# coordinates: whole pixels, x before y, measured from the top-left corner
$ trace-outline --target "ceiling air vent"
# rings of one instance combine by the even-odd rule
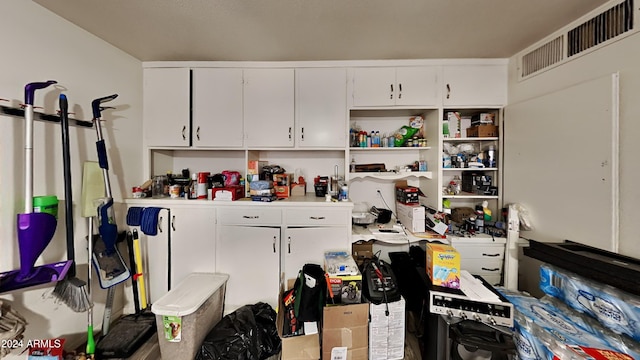
[[[526,54],[522,58],[522,71],[521,76],[525,77],[563,60],[564,56],[563,35],[556,38],[533,50]]]
[[[537,43],[524,50],[518,55],[519,69],[519,81],[530,78],[552,68],[557,67],[574,59],[589,53],[621,39],[638,31],[634,26],[634,18],[640,11],[634,8],[634,0],[610,0],[611,4],[606,4],[541,40]]]
[[[625,33],[633,29],[633,0],[627,0],[616,5],[596,16],[575,27],[567,32],[567,57],[573,56]]]

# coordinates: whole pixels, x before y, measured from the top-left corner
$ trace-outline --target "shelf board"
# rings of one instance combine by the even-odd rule
[[[463,192],[464,193],[462,193],[458,195],[443,195],[443,199],[499,199],[498,195],[481,195]]]
[[[419,177],[423,178],[432,179],[432,172],[427,171],[427,172],[355,172],[348,173],[351,180],[358,178],[370,178],[388,180],[394,180],[403,179],[411,177]]]
[[[461,142],[480,141],[495,141],[499,140],[499,137],[465,137],[463,138],[443,138],[444,143],[445,142]]]
[[[432,147],[428,146],[426,147],[349,147],[350,151],[395,151],[420,150],[428,150]]]
[[[444,168],[441,170],[446,171],[496,171],[499,169],[497,168]]]

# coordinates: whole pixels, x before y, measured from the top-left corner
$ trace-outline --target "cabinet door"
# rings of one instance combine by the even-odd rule
[[[171,209],[170,215],[168,209],[161,210],[158,215],[158,231],[156,236],[147,236],[138,228],[143,256],[143,265],[145,269],[145,279],[148,289],[148,297],[150,302],[156,301],[168,292],[169,287],[168,278],[170,269],[171,277],[170,288],[175,288],[187,275],[193,272],[215,272],[215,209],[200,207],[177,207]],[[168,258],[169,244],[169,232],[171,232],[171,254],[170,267]]]
[[[216,244],[216,271],[230,275],[226,288],[225,311],[232,311],[241,306],[262,301],[268,303],[276,309],[279,283],[280,245],[280,227],[258,227],[223,225],[218,225],[218,232]]]
[[[284,263],[284,270],[286,279],[295,278],[304,265],[308,263],[314,263],[324,267],[324,251],[337,250],[350,252],[350,241],[344,227],[288,227],[286,231],[283,243]]]
[[[437,78],[440,67],[432,66],[426,66],[422,67],[400,67],[396,68],[396,105],[409,106],[417,105],[418,106],[435,106],[439,104],[439,88],[437,84]]]
[[[171,209],[172,259],[172,287],[176,286],[189,274],[195,272],[215,272],[215,209],[210,207],[175,207]]]
[[[244,124],[246,145],[250,147],[292,147],[294,143],[294,69],[244,69]]]
[[[373,67],[369,68],[354,68],[353,83],[353,106],[391,106],[395,105],[395,97],[396,71],[394,67]]]
[[[145,139],[148,146],[190,147],[190,70],[186,68],[149,68],[144,70],[143,77],[143,110]]]
[[[346,109],[346,70],[342,68],[309,68],[307,69],[296,69],[296,131],[297,135],[296,146],[302,147],[344,148],[346,144],[346,126],[347,122]]]
[[[452,65],[450,66],[444,66],[443,77],[444,91],[443,102],[445,106],[453,105],[466,106],[502,106],[506,105],[507,95],[507,70],[506,65]]]
[[[242,98],[243,94],[242,69],[222,68],[200,68],[193,70],[192,84],[193,143],[194,147],[219,147],[224,148],[243,147],[243,119]]]

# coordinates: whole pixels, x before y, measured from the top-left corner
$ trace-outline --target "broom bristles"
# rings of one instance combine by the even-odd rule
[[[72,277],[59,281],[54,288],[53,295],[68,306],[72,310],[75,312],[87,312],[93,305],[89,299],[86,283],[82,280],[76,277]]]

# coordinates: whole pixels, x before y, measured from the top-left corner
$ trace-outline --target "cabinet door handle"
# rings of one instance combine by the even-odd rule
[[[173,215],[172,218],[171,223],[171,227],[173,231],[177,230],[175,228],[175,215]]]
[[[196,136],[198,141],[200,141],[200,134],[199,136],[200,130],[200,126],[197,127]]]
[[[182,133],[183,140],[186,140],[186,133],[185,135],[186,130],[186,126],[187,125],[183,126]]]
[[[323,220],[326,218],[323,216],[310,216],[310,219],[313,220]]]
[[[402,84],[400,83],[398,84],[399,90],[398,99],[401,99],[402,93]]]
[[[447,99],[451,98],[450,97],[450,95],[451,89],[450,84],[446,84],[447,93],[446,98]]]
[[[244,215],[243,218],[248,219],[258,219],[259,217],[258,215],[252,216],[250,216]]]
[[[301,131],[301,140],[304,140],[304,129],[302,126]]]
[[[162,228],[162,224],[163,218],[164,217],[160,216],[158,222],[157,227],[158,225],[158,230],[161,234],[163,232]]]
[[[483,253],[482,256],[491,257],[497,257],[501,255],[499,253],[493,254],[491,254]]]
[[[277,240],[275,235],[273,238],[273,252],[276,253],[276,242]]]
[[[498,268],[488,268],[482,267],[481,269],[485,271],[491,271],[493,272],[501,270]]]
[[[289,127],[288,131],[289,135],[288,134],[289,140],[290,142],[292,139],[292,127]]]
[[[390,84],[390,99],[393,99],[393,90],[394,92],[393,88],[393,84]]]
[[[288,240],[288,252],[290,255],[291,251],[291,238],[289,235]]]

